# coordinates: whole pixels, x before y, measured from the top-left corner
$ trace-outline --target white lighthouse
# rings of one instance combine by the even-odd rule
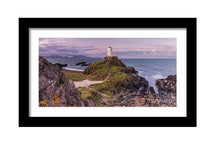
[[[108,47],[107,50],[107,56],[113,57],[112,56],[112,47]]]

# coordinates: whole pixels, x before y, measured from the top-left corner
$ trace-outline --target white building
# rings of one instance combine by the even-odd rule
[[[112,47],[108,47],[107,50],[107,56],[113,57],[112,56]]]

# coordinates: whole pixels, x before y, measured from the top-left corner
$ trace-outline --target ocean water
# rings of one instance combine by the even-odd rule
[[[159,79],[166,78],[167,76],[176,74],[176,59],[122,59],[123,62],[129,67],[134,67],[140,76],[144,77],[149,83],[149,85],[154,87],[155,91],[157,91],[157,89],[155,86],[156,80]]]
[[[149,85],[154,87],[155,91],[157,91],[156,86],[155,88],[155,83],[157,79],[165,78],[169,75],[173,75],[176,74],[176,59],[119,59],[128,67],[134,67],[140,76],[144,77],[149,83]],[[103,59],[101,58],[91,58],[82,56],[72,57],[65,57],[56,56],[52,57],[44,57],[50,62],[55,63],[68,64],[68,66],[66,68],[74,69],[83,70],[87,67],[85,66],[77,66],[75,65],[76,63],[84,61],[88,63],[92,63],[96,61]]]

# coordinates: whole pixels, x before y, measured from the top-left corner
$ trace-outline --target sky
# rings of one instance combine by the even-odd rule
[[[176,59],[176,38],[39,38],[39,52],[40,56],[49,56],[54,55],[65,56],[72,57],[70,56],[81,55],[91,57],[103,57],[106,55],[108,46],[111,46],[113,51],[113,55],[122,58],[145,59]]]

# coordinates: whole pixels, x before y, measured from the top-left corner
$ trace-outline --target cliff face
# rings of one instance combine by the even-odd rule
[[[76,89],[74,83],[71,81],[67,80],[67,79],[61,71],[61,69],[58,65],[49,63],[47,60],[40,56],[39,61],[39,100],[40,106],[84,106],[84,101],[82,100],[80,92]]]

